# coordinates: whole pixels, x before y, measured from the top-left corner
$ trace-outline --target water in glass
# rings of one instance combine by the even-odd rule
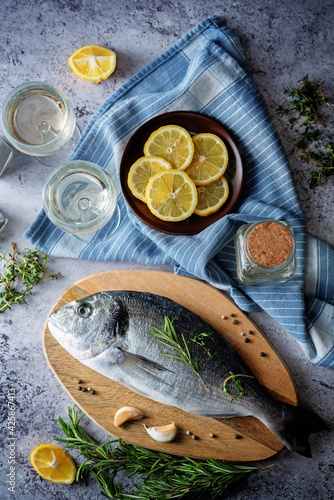
[[[75,116],[73,108],[66,95],[60,90],[49,84],[37,82],[28,82],[17,87],[8,95],[4,103],[2,113],[2,119],[5,136],[15,148],[24,153],[35,156],[45,156],[53,154],[65,146],[72,137],[75,127]]]
[[[111,178],[104,169],[92,163],[84,161],[78,160],[67,163],[60,167],[49,176],[44,189],[44,206],[46,213],[49,218],[56,226],[65,231],[75,234],[84,234],[94,232],[106,225],[113,215],[117,204],[117,195],[115,186]]]

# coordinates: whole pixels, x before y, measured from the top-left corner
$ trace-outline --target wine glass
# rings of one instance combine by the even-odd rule
[[[80,131],[76,125],[74,110],[67,96],[58,88],[50,84],[39,82],[28,82],[20,85],[10,92],[4,102],[2,109],[2,122],[5,136],[11,145],[24,154],[33,156],[42,164],[53,167],[62,164],[67,160],[74,148],[73,142],[77,142],[80,136]]]
[[[46,215],[52,223],[62,230],[72,234],[80,239],[88,242],[92,241],[92,234],[105,226],[103,234],[97,235],[96,241],[107,239],[117,230],[120,220],[120,211],[117,205],[117,193],[114,182],[107,172],[99,166],[91,162],[80,160],[74,160],[62,165],[51,173],[46,182],[43,192],[43,204]]]

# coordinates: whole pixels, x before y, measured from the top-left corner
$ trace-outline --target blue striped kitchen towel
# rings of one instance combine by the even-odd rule
[[[199,112],[217,119],[231,131],[244,153],[246,168],[246,181],[243,200],[235,213],[226,216],[198,234],[191,236],[175,236],[161,233],[143,224],[128,208],[120,194],[121,225],[111,239],[106,241],[101,238],[109,229],[105,227],[87,243],[61,231],[51,224],[42,210],[24,235],[43,252],[56,256],[111,261],[129,261],[154,265],[173,265],[176,274],[192,276],[205,281],[221,290],[228,291],[238,306],[245,311],[264,310],[290,333],[313,362],[325,366],[334,367],[333,295],[334,278],[328,264],[333,263],[333,249],[322,243],[312,241],[309,247],[312,265],[306,305],[304,296],[306,240],[305,222],[287,162],[263,100],[250,76],[239,40],[230,29],[226,28],[217,17],[213,16],[201,22],[159,57],[120,87],[100,108],[89,123],[72,157],[93,162],[108,170],[121,194],[118,171],[123,150],[128,140],[135,130],[152,117],[169,111],[188,110]],[[240,286],[236,279],[233,239],[237,229],[244,223],[254,222],[266,218],[288,221],[296,234],[298,268],[294,277],[287,283],[274,286]]]

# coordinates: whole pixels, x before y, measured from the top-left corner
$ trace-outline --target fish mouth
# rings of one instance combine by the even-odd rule
[[[60,326],[60,325],[56,319],[54,318],[52,314],[51,314],[48,319],[48,324],[53,324],[51,325],[55,326],[60,329],[63,330]]]
[[[48,323],[48,327],[51,334],[57,341],[60,345],[62,347],[73,356],[79,360],[84,359],[90,357],[87,351],[83,352],[72,347],[66,340],[65,335],[66,337],[66,332],[54,318],[50,319],[49,317]]]
[[[94,345],[96,338],[97,334],[97,330],[92,330],[89,334],[85,339],[76,339],[72,337],[67,338],[67,334],[72,334],[58,322],[56,318],[51,315],[48,320],[48,327],[51,334],[58,342],[63,348],[73,356],[80,360],[86,359],[94,357],[99,353],[94,351]]]
[[[62,324],[51,314],[48,319],[48,327],[51,334],[59,341],[59,337],[61,338],[63,335],[67,333],[67,329]]]
[[[51,334],[59,341],[60,337],[64,335],[65,331],[63,328],[55,318],[49,317],[48,320],[48,327]]]

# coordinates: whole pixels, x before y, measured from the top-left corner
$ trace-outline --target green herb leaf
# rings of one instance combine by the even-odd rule
[[[22,253],[16,251],[16,243],[11,243],[13,253],[7,258],[5,254],[0,253],[0,262],[3,261],[4,271],[3,275],[0,273],[0,305],[0,314],[5,312],[7,309],[10,310],[12,305],[25,303],[26,296],[31,293],[32,288],[41,281],[52,280],[57,279],[61,273],[51,274],[46,270],[45,266],[48,256],[37,250],[24,249]],[[42,264],[40,261],[42,258]]]
[[[157,499],[161,500],[176,499],[215,499],[221,496],[229,486],[236,483],[251,473],[265,468],[254,467],[243,465],[239,465],[217,460],[199,461],[189,458],[184,458],[146,449],[140,446],[130,445],[120,440],[107,440],[102,444],[88,434],[78,423],[84,415],[78,416],[78,410],[73,406],[72,410],[67,409],[68,425],[59,416],[58,420],[66,439],[56,439],[70,448],[78,450],[85,460],[77,469],[77,480],[91,473],[98,483],[105,498],[124,500],[148,500]],[[125,470],[131,477],[136,473],[143,482],[139,484],[136,480],[134,492],[129,494],[123,493],[120,484],[115,483],[115,476],[119,470]]]
[[[213,359],[212,358],[214,354],[211,354],[211,353],[209,349],[205,344],[205,339],[213,340],[213,334],[211,333],[202,332],[200,333],[196,333],[192,332],[191,335],[190,340],[195,343],[206,351],[207,354],[209,359]]]
[[[174,325],[174,323],[177,318],[170,319],[165,315],[164,322],[164,330],[162,330],[152,325],[151,324],[152,331],[145,332],[146,334],[151,335],[159,342],[171,349],[177,352],[177,354],[163,353],[159,353],[159,355],[176,359],[183,362],[188,368],[198,375],[207,389],[207,385],[199,373],[199,369],[197,359],[191,356],[191,354],[183,333],[181,335],[181,340],[177,334]]]
[[[232,402],[242,396],[247,396],[247,395],[241,384],[241,381],[237,379],[241,377],[250,378],[255,378],[254,376],[243,374],[234,374],[231,370],[230,372],[230,376],[225,379],[223,383],[223,390],[224,394],[230,397]],[[231,394],[227,388],[227,385],[229,381],[233,384],[235,389],[237,390],[237,394]]]
[[[324,82],[321,83],[309,81],[307,74],[306,76],[299,80],[300,84],[297,88],[289,87],[284,89],[284,93],[289,95],[291,104],[287,107],[281,104],[277,104],[277,112],[288,117],[289,121],[293,124],[302,120],[298,127],[305,127],[295,145],[295,149],[301,154],[303,160],[309,163],[314,163],[315,167],[311,174],[309,181],[310,187],[319,186],[322,180],[326,181],[334,172],[334,166],[333,141],[326,144],[323,150],[315,151],[311,149],[313,143],[319,138],[320,132],[316,125],[319,124],[324,128],[325,126],[319,115],[319,108],[326,104],[333,113],[333,108],[324,95],[323,88]]]

